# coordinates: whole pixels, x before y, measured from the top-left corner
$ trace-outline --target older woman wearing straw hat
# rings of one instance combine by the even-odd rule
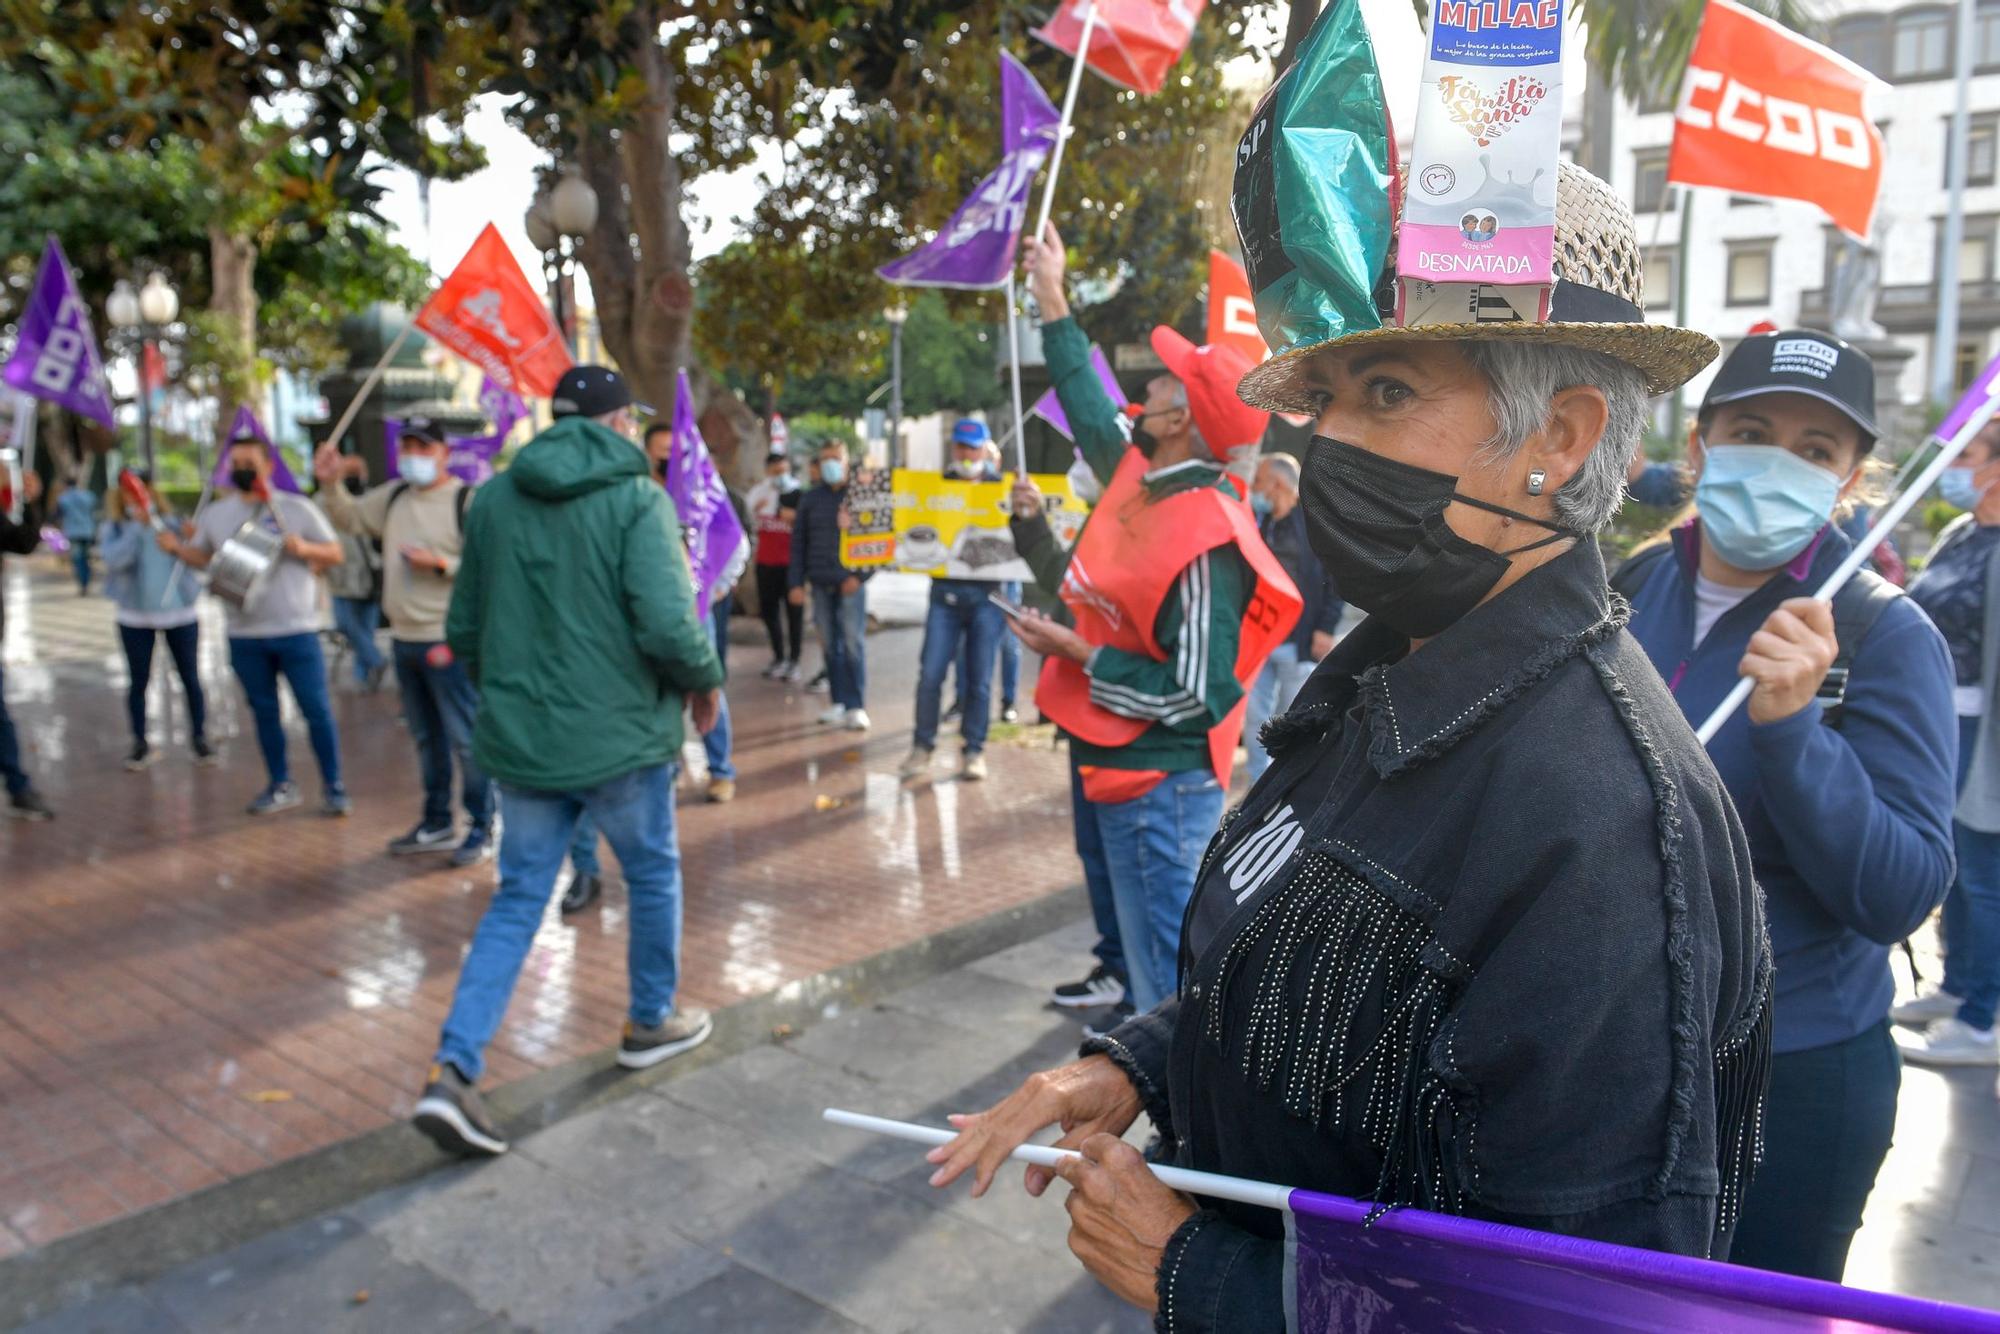
[[[1631,214],[1603,182],[1565,163],[1556,192],[1556,281],[1548,321],[1401,327],[1371,309],[1369,321],[1321,319],[1302,336],[1267,318],[1278,353],[1241,382],[1250,404],[1315,418],[1301,489],[1314,549],[1345,594],[1368,614],[1264,734],[1275,760],[1211,845],[1183,926],[1178,995],[1083,1048],[1080,1061],[1038,1074],[932,1154],[940,1186],[971,1170],[982,1193],[1011,1149],[1051,1124],[1083,1155],[1065,1166],[1072,1249],[1099,1278],[1172,1330],[1283,1328],[1285,1226],[1271,1211],[1181,1196],[1160,1186],[1122,1136],[1144,1110],[1175,1165],[1696,1256],[1723,1257],[1755,1159],[1770,1045],[1770,960],[1746,842],[1718,776],[1612,600],[1594,536],[1615,513],[1650,395],[1681,384],[1716,355],[1705,335],[1645,322]],[[1239,167],[1237,214],[1254,275],[1277,238],[1258,235]],[[1386,257],[1374,257],[1358,291],[1377,290]],[[1030,1168],[1031,1194],[1053,1178]]]

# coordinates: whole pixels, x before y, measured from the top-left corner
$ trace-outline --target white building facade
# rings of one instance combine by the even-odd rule
[[[1683,209],[1690,210],[1686,323],[1730,344],[1758,322],[1828,327],[1832,268],[1841,251],[1841,237],[1814,206],[1667,187],[1664,175],[1674,122],[1671,96],[1643,104],[1609,96],[1600,86],[1581,88],[1572,99],[1578,158],[1609,181],[1633,206],[1647,262],[1645,285],[1649,319],[1674,320]],[[1922,3],[1888,6],[1855,0],[1824,0],[1821,40],[1886,81],[1870,107],[1886,142],[1884,181],[1873,240],[1882,254],[1881,291],[1874,318],[1912,354],[1898,386],[1904,404],[1925,399],[1933,368],[1940,245],[1947,205],[1947,149],[1955,100],[1957,6]],[[1965,226],[1958,274],[1961,304],[1959,338],[1941,354],[1950,358],[1960,387],[2000,349],[2000,153],[2000,0],[1980,0],[1971,40],[1974,45]],[[1705,373],[1689,389],[1694,402],[1709,377]]]

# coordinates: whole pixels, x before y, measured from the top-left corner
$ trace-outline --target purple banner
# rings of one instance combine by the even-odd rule
[[[530,416],[530,409],[520,395],[489,377],[483,380],[479,401],[482,411],[492,423],[493,429],[487,434],[469,437],[447,436],[448,455],[447,471],[469,486],[480,486],[494,474],[494,460],[504,448],[516,425]],[[385,466],[391,477],[399,474],[399,446],[402,430],[402,419],[385,419]]]
[[[80,298],[72,271],[56,237],[48,237],[33,288],[18,323],[18,338],[0,377],[9,386],[110,426],[114,418],[103,366],[88,309]]]
[[[1936,428],[1935,436],[1942,441],[1949,441],[1979,410],[1996,397],[2000,397],[2000,357],[1996,357],[1977,377]]]
[[[665,485],[681,523],[694,582],[704,610],[732,587],[747,562],[749,547],[747,536],[695,421],[688,379],[683,369],[678,377],[672,427],[672,440]]]
[[[1005,285],[1026,215],[1033,178],[1051,151],[1060,115],[1025,66],[1003,50],[1001,64],[1003,137],[1001,165],[964,201],[935,239],[921,249],[877,269],[878,275],[893,284],[990,290]]]
[[[1030,414],[1043,417],[1067,440],[1074,441],[1074,436],[1055,390],[1051,388],[1042,395],[1030,409]],[[1112,402],[1122,408],[1127,401],[1111,367],[1100,346],[1093,343],[1090,349],[1090,361]]]
[[[1394,1210],[1367,1225],[1371,1206],[1341,1197],[1294,1191],[1289,1246],[1295,1269],[1296,1326],[1302,1334],[1330,1334],[1334,1331],[1393,1330],[1406,1334],[1455,1334],[1467,1330],[1503,1330],[1550,1334],[1723,1331],[1735,1334],[1869,1334],[1885,1331],[2000,1334],[2000,1315],[1730,1265],[1415,1210]]]
[[[521,396],[508,387],[487,376],[483,378],[479,399],[480,409],[492,424],[492,435],[504,438],[510,435],[515,425],[530,416],[530,410]]]
[[[210,480],[211,486],[218,489],[230,486],[227,443],[245,435],[252,436],[265,445],[272,460],[271,484],[274,489],[302,495],[302,489],[288,465],[283,449],[276,446],[260,421],[247,405],[241,405],[218,451],[218,462]]]

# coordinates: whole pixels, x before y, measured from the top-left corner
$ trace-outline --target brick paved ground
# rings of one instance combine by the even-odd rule
[[[7,562],[6,693],[36,779],[60,814],[52,825],[0,824],[0,1258],[407,1116],[446,1009],[459,960],[492,886],[492,866],[454,873],[438,859],[388,859],[382,845],[418,815],[419,791],[394,692],[335,697],[355,817],[333,822],[307,807],[259,822],[241,812],[264,779],[247,713],[230,679],[215,607],[204,626],[203,671],[224,766],[200,771],[188,762],[186,717],[162,649],[153,671],[153,735],[166,757],[142,774],[125,773],[124,667],[106,600],[78,597],[47,556]],[[860,739],[816,727],[821,700],[758,679],[766,655],[741,622],[733,690],[741,796],[732,806],[682,805],[687,892],[683,996],[697,1005],[720,1006],[1076,883],[1061,757],[1049,750],[996,744],[989,783],[900,784],[893,773],[907,746],[917,632],[892,628],[870,641],[874,734]],[[623,890],[614,883],[601,907],[568,924],[550,910],[491,1056],[491,1078],[502,1083],[612,1045],[625,1008]],[[295,731],[293,769],[310,799],[318,789],[308,747]]]

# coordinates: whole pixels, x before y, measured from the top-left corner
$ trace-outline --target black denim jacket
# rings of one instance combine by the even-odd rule
[[[1273,890],[1232,915],[1196,958],[1184,942],[1179,996],[1083,1048],[1109,1055],[1133,1080],[1177,1165],[1681,1253],[1723,1257],[1758,1149],[1769,1053],[1770,954],[1745,838],[1719,779],[1666,688],[1624,628],[1595,545],[1581,544],[1483,605],[1412,655],[1401,638],[1372,620],[1351,633],[1265,735],[1277,761],[1219,832],[1207,860],[1223,858],[1316,763],[1338,766]],[[1272,1211],[1205,1201],[1168,1244],[1158,1278],[1159,1331],[1283,1329],[1284,1222]],[[1205,875],[1195,894],[1229,892]]]

